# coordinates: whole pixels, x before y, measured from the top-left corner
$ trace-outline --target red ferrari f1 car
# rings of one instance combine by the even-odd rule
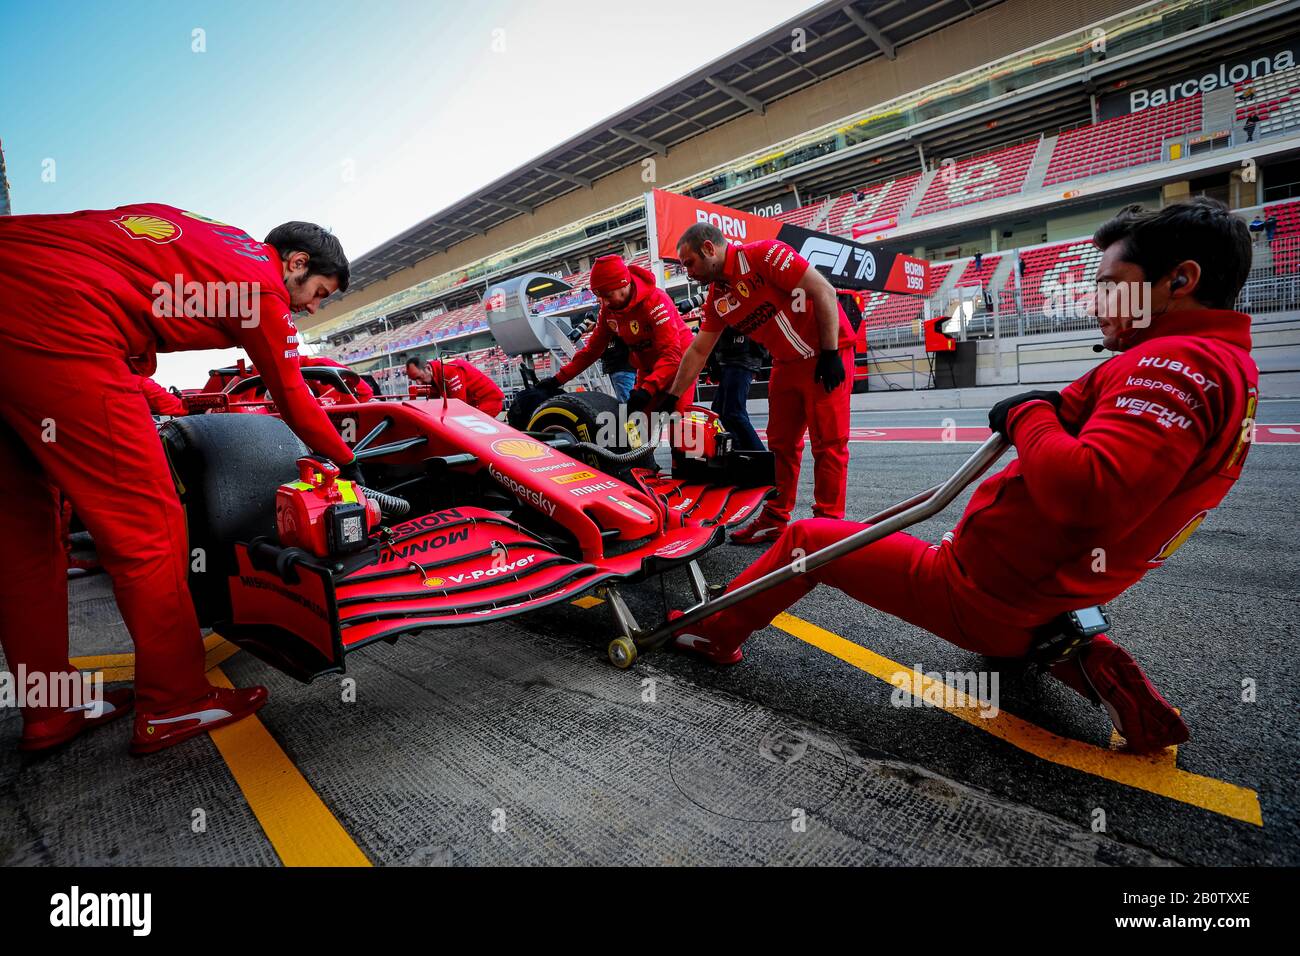
[[[613,663],[626,668],[636,656],[636,625],[618,589],[685,564],[698,599],[704,602],[708,586],[695,560],[757,509],[774,484],[771,453],[733,450],[713,413],[696,409],[673,428],[670,471],[655,465],[656,442],[646,442],[612,397],[592,392],[563,394],[539,406],[521,430],[487,416],[463,402],[422,397],[350,402],[341,381],[322,406],[363,465],[365,488],[340,480],[332,464],[313,459],[271,406],[255,377],[239,377],[223,392],[186,396],[191,409],[209,412],[169,420],[160,430],[188,521],[192,559],[190,585],[201,621],[269,663],[304,681],[343,670],[346,653],[428,628],[470,625],[532,611],[603,587],[620,631],[608,649]],[[335,369],[304,369],[304,377],[320,386],[339,376]]]

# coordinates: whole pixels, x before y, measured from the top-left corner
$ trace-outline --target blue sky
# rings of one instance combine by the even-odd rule
[[[358,255],[556,144],[806,8],[810,3],[773,0],[702,4],[695,0],[656,0],[655,4],[564,0],[445,2],[441,0],[321,0],[317,2],[36,2],[0,0],[0,128],[15,214],[111,207],[131,202],[163,201],[232,222],[261,237],[282,220],[305,219],[332,227],[351,256]],[[196,356],[184,366],[206,368],[213,358]],[[195,30],[201,30],[205,52],[195,52]]]
[[[149,200],[169,202],[239,224],[259,236],[285,218],[312,219],[332,226],[354,256],[555,144],[797,12],[790,0],[746,0],[744,17],[729,3],[710,11],[695,0],[622,5],[586,0],[431,2],[396,0],[357,2],[81,3],[0,1],[0,135],[7,158],[15,213],[65,211]],[[193,30],[203,29],[207,52],[193,52]],[[55,161],[53,183],[41,180],[47,159]]]

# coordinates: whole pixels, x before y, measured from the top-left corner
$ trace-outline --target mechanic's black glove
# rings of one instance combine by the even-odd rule
[[[548,395],[557,395],[563,392],[563,387],[557,380],[555,376],[550,376],[546,378],[539,380],[536,387]]]
[[[364,479],[359,462],[355,459],[349,464],[339,466],[340,470],[339,479],[354,482],[359,485],[364,486]]]
[[[680,396],[674,395],[665,391],[657,394],[653,399],[649,406],[648,411],[652,413],[675,410],[680,400]]]
[[[1009,412],[1014,408],[1027,402],[1041,400],[1050,402],[1059,413],[1061,402],[1060,392],[1048,390],[1032,390],[1004,399],[993,406],[989,414],[989,426],[991,430],[1010,440],[1010,436],[1006,429]]]
[[[818,357],[814,373],[814,381],[822,383],[827,393],[832,392],[843,383],[846,377],[840,352],[838,349],[822,349]]]
[[[640,388],[634,388],[626,401],[629,415],[645,411],[650,406],[655,397],[647,390]]]

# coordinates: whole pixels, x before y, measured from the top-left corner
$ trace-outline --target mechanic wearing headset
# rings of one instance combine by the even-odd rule
[[[57,488],[65,490],[96,543],[136,650],[133,753],[150,753],[256,712],[268,697],[265,688],[221,689],[207,683],[200,631],[186,582],[189,559],[184,517],[139,378],[154,370],[156,352],[243,346],[261,372],[284,419],[308,446],[355,472],[354,458],[301,379],[292,311],[314,312],[323,298],[348,284],[348,264],[338,240],[319,226],[301,222],[279,225],[262,243],[231,226],[163,204],[139,204],[103,211],[0,217],[0,362],[11,372],[0,378],[0,535],[7,541],[0,562],[0,638],[10,668],[25,666],[28,673],[77,674],[68,662],[67,591]],[[98,713],[48,707],[24,709],[23,750],[49,749],[126,712],[133,702],[131,691],[110,691]],[[207,296],[189,297],[192,287],[208,290]]]
[[[432,386],[435,396],[461,400],[473,406],[485,414],[495,418],[500,415],[503,408],[504,394],[501,388],[487,375],[464,359],[447,359],[425,363],[413,358],[406,362],[407,375],[411,380],[427,386]]]
[[[730,537],[739,544],[770,543],[785,529],[796,500],[805,429],[811,434],[814,463],[814,515],[838,519],[844,517],[847,480],[850,392],[855,334],[831,284],[789,245],[778,240],[762,240],[742,245],[728,245],[717,227],[701,221],[689,227],[678,241],[677,256],[693,281],[710,284],[698,333],[686,352],[669,391],[674,394],[695,381],[725,327],[730,326],[767,349],[773,361],[768,393],[769,409],[768,442],[776,462],[776,494],[751,524]]]
[[[934,547],[901,531],[721,612],[677,637],[677,643],[725,664],[737,662],[744,639],[822,582],[969,650],[995,657],[1025,657],[1045,638],[1083,639],[1076,654],[1051,665],[1051,674],[1095,703],[1103,703],[1131,749],[1145,753],[1187,740],[1188,728],[1127,652],[1102,634],[1091,636],[1068,622],[1069,612],[1112,600],[1170,557],[1221,500],[1242,471],[1253,427],[1259,374],[1251,357],[1250,316],[1231,309],[1251,267],[1251,244],[1246,225],[1218,201],[1200,198],[1152,212],[1133,205],[1102,226],[1093,237],[1102,251],[1097,311],[1104,347],[1119,353],[1060,392],[1034,391],[1008,398],[991,409],[990,426],[1013,442],[1019,457],[978,486],[958,526]],[[850,522],[815,519],[793,523],[766,554],[729,585],[733,589],[867,527]]]
[[[694,400],[695,377],[672,396],[666,394],[692,336],[670,297],[658,287],[653,273],[639,266],[629,265],[618,254],[598,257],[591,270],[590,287],[601,303],[596,325],[587,342],[557,374],[538,382],[539,389],[554,394],[603,355],[615,336],[627,345],[629,362],[637,372],[636,383],[626,402],[629,414],[650,411],[652,406],[667,411],[685,412]]]

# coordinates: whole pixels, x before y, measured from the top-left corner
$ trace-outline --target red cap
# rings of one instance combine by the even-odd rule
[[[626,284],[632,280],[626,264],[621,256],[614,254],[598,257],[592,267],[590,279],[590,289],[597,294],[605,294]]]

